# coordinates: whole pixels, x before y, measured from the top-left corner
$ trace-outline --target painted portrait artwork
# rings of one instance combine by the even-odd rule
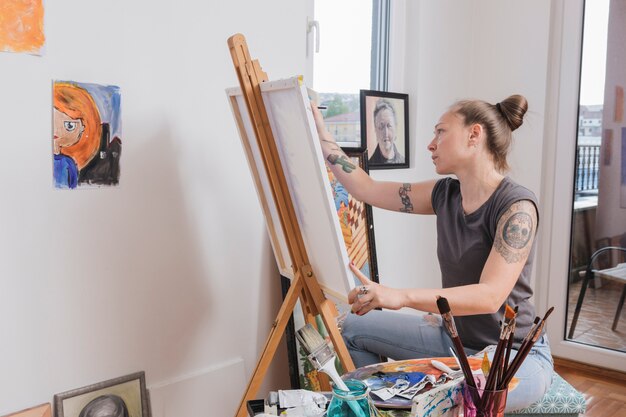
[[[2,0],[0,3],[0,51],[6,52],[25,53],[37,55],[41,55],[45,40],[44,29],[44,15],[43,0]]]
[[[119,184],[121,148],[121,96],[119,87],[115,86],[65,81],[54,81],[53,86],[53,178],[54,186],[59,189],[74,189],[84,187],[93,187],[114,186]]]

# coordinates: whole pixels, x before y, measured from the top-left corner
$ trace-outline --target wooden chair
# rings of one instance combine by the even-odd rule
[[[618,253],[620,252],[626,254],[626,248],[615,246],[609,246],[597,250],[592,254],[586,268],[580,292],[576,306],[572,322],[569,329],[568,338],[572,340],[585,294],[590,281],[596,277],[600,277],[624,284],[612,326],[612,330],[615,331],[621,314],[626,295],[626,263],[621,263],[614,267],[600,270],[593,269],[594,263],[600,255],[605,254]]]

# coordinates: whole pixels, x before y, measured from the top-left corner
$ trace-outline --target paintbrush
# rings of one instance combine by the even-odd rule
[[[538,316],[536,317],[534,325],[524,339],[518,352],[511,364],[508,368],[499,386],[502,389],[506,388],[526,357],[529,353],[533,346],[542,334],[545,324],[547,319],[553,311],[555,307],[551,307],[540,321]]]
[[[493,390],[497,383],[497,380],[500,372],[503,353],[510,334],[510,328],[512,320],[515,318],[515,311],[507,304],[505,308],[505,316],[501,326],[500,336],[492,362],[491,368],[486,381],[485,390]]]
[[[331,347],[311,324],[307,324],[296,332],[296,336],[302,347],[307,354],[307,357],[317,371],[325,372],[339,389],[346,392],[350,391],[345,382],[341,379],[335,366],[335,360],[336,356]],[[363,410],[355,400],[348,400],[347,403],[357,417],[366,417]]]
[[[488,376],[485,385],[485,390],[481,402],[484,407],[490,400],[490,392],[494,390],[497,385],[501,372],[504,350],[510,336],[511,324],[515,317],[515,310],[506,303],[505,312],[505,316],[501,326],[499,340],[497,344]]]
[[[515,315],[511,323],[510,334],[507,343],[505,356],[502,368],[501,367],[501,372],[499,376],[499,380],[502,381],[504,375],[509,365],[510,354],[512,349],[512,345],[514,340],[514,335],[516,327],[516,317],[518,310],[519,306],[515,306],[514,311]]]
[[[443,323],[446,329],[449,333],[457,353],[460,367],[463,372],[465,379],[467,385],[473,388],[470,392],[475,404],[478,404],[479,396],[476,389],[476,385],[470,366],[457,330],[449,304],[446,298],[437,295],[437,306],[442,317]]]

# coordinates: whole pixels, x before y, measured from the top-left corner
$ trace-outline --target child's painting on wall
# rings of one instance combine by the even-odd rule
[[[36,55],[41,55],[43,46],[45,41],[43,16],[44,18],[43,0],[0,0],[0,51],[5,52],[28,53]]]
[[[73,189],[83,187],[93,187],[119,185],[121,146],[120,88],[116,86],[82,83],[67,81],[54,81],[53,86],[53,173],[54,187],[62,189]]]

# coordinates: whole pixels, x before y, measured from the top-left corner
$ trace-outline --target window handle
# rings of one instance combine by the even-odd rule
[[[319,54],[320,42],[320,35],[319,22],[310,18],[308,18],[307,27],[307,34],[311,34],[311,31],[315,30],[315,52]]]

